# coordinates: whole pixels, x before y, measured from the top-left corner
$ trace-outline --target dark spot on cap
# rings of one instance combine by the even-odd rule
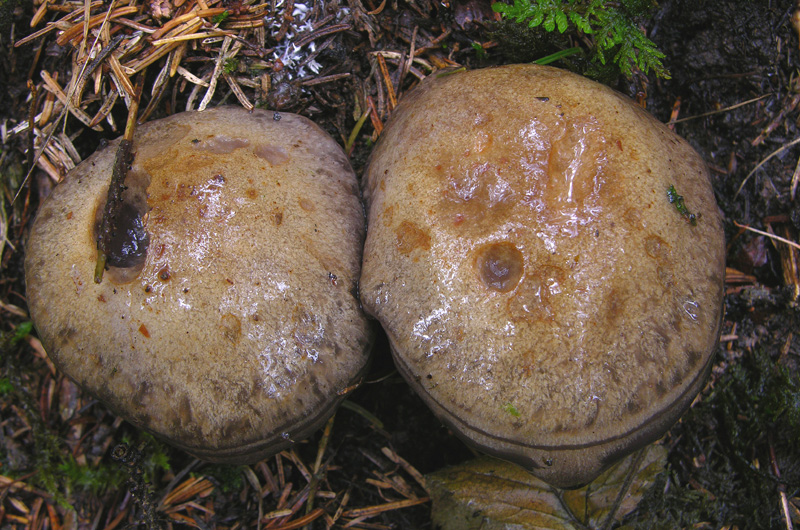
[[[229,313],[226,314],[221,317],[221,326],[223,334],[227,339],[233,343],[238,343],[241,333],[241,323],[238,317]]]
[[[476,259],[476,266],[480,279],[486,287],[492,290],[504,293],[513,290],[519,282],[522,276],[524,268],[524,259],[522,253],[513,244],[506,242],[488,244],[479,250]]]

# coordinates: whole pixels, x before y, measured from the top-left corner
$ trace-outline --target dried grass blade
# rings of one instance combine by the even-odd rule
[[[374,102],[371,96],[367,96],[367,102],[370,112],[370,120],[376,133],[376,137],[382,133],[383,128],[383,124],[380,119],[379,115]]]
[[[276,530],[293,530],[304,526],[314,521],[320,517],[325,513],[322,508],[318,508],[310,513],[299,518],[294,521],[286,523],[276,527],[275,526]]]
[[[30,22],[30,27],[33,28],[37,26],[41,21],[44,17],[48,9],[49,5],[49,0],[45,0],[38,8],[36,12],[32,18]]]
[[[351,74],[348,72],[342,72],[344,73],[334,74],[322,77],[319,77],[305,81],[300,84],[303,86],[312,86],[335,81],[346,78],[350,77]]]
[[[81,57],[85,57],[86,47],[86,43],[88,39],[89,31],[89,23],[91,16],[91,0],[84,0],[83,5],[83,10],[84,14],[83,17],[84,21],[83,28],[83,37],[81,41],[81,47],[78,55]],[[110,7],[113,7],[113,1],[112,3]]]
[[[734,198],[738,197],[739,194],[752,175],[761,167],[772,158],[787,149],[799,143],[800,143],[800,137],[799,137],[782,146],[776,150],[771,153],[754,167],[748,174],[742,182],[734,195]]]
[[[12,478],[0,475],[0,488],[13,492],[22,491],[48,499],[52,497],[47,493],[33,487],[22,481],[22,479],[12,479]],[[29,477],[32,475],[26,475]]]
[[[56,29],[66,30],[70,27],[69,23],[83,13],[81,10],[74,10],[70,9],[70,13],[57,21],[48,23],[45,28],[43,28],[15,42],[14,47],[18,47],[28,43]],[[91,4],[92,9],[103,5],[103,1],[96,1]],[[50,8],[54,9],[59,6],[49,5]]]
[[[166,37],[152,42],[152,45],[156,47],[179,42],[216,37],[229,37],[233,36],[233,33],[222,30],[218,30],[216,31],[211,31],[207,32],[186,34],[170,37]]]
[[[378,63],[388,93],[390,106],[389,109],[391,111],[396,107],[397,103],[393,82],[387,68],[385,60],[383,55],[377,55]]]
[[[223,77],[226,81],[236,97],[243,107],[250,111],[254,109],[254,106],[249,100],[242,90],[235,78],[233,78],[229,73],[223,73]]]
[[[118,17],[116,20],[117,23],[130,27],[138,31],[141,31],[148,34],[152,34],[156,32],[157,28],[149,26],[127,18],[123,17]]]
[[[101,107],[92,119],[90,126],[97,125],[105,119],[109,114],[117,100],[119,95],[116,90],[112,90],[106,98]]]
[[[113,11],[100,14],[90,18],[86,24],[76,24],[65,31],[56,39],[56,43],[60,46],[64,46],[69,42],[81,36],[84,25],[91,29],[102,23],[107,19],[112,20],[121,16],[130,15],[138,12],[138,7],[131,6],[119,8]]]
[[[130,506],[128,506],[122,511],[117,514],[109,523],[104,530],[114,530],[120,523],[129,512]]]
[[[342,514],[343,517],[352,518],[369,517],[377,515],[384,512],[414,506],[428,502],[430,500],[428,497],[402,500],[379,505],[370,506],[370,507],[354,509],[346,511]]]
[[[203,84],[194,84],[187,100],[185,110],[189,111],[194,109],[194,105],[196,100],[199,95],[201,88],[210,86],[210,79],[213,72],[209,72],[203,79]],[[205,77],[209,79],[209,81],[205,81]]]
[[[258,18],[260,19],[235,21],[229,22],[225,24],[225,30],[255,29],[254,28],[264,27],[264,22],[263,18]]]
[[[45,27],[41,29],[14,43],[14,47],[16,48],[26,44],[37,39],[42,36],[54,30],[59,29],[58,23],[49,23]]]
[[[64,150],[69,156],[73,164],[77,164],[81,162],[81,157],[71,140],[67,135],[63,133],[59,133],[59,143],[63,146]]]
[[[233,41],[231,37],[226,36],[223,41],[220,51],[216,59],[214,68],[208,88],[198,108],[199,112],[205,110],[213,97],[218,80],[223,70],[224,62],[227,58],[227,54],[231,47]]]
[[[122,66],[129,75],[132,75],[139,72],[151,64],[168,54],[179,46],[181,44],[176,42],[172,44],[159,47],[154,49],[154,51],[145,57],[134,60]],[[198,21],[198,27],[202,24]]]
[[[277,510],[270,512],[266,514],[261,518],[261,522],[265,522],[279,518],[291,516],[293,512],[289,509],[280,509],[282,510]]]
[[[152,49],[153,51],[148,55],[142,58],[138,58],[124,65],[125,69],[131,75],[141,70],[174,50],[183,44],[174,41],[172,44],[168,44]],[[191,23],[181,27],[175,34],[181,34],[187,32],[193,32],[201,26],[203,22],[198,19]]]
[[[394,463],[400,465],[422,488],[427,491],[427,485],[424,476],[413,466],[411,464],[388,447],[383,447],[381,450],[385,456],[390,459]]]
[[[117,58],[113,55],[108,57],[108,63],[111,68],[111,75],[117,82],[128,107],[129,107],[135,96],[135,90],[127,74],[123,71],[122,66]]]
[[[173,29],[191,20],[193,24],[198,21],[197,19],[217,16],[225,12],[225,8],[214,8],[212,9],[206,9],[196,10],[177,17],[169,21],[151,35],[152,40],[156,40],[167,34]],[[203,24],[201,20],[199,24]]]
[[[208,87],[209,83],[198,77],[193,74],[180,65],[177,69],[177,73],[184,77],[188,81],[196,85],[199,85],[204,87]]]
[[[52,179],[55,184],[61,181],[62,177],[61,173],[51,161],[50,161],[45,153],[39,153],[39,155],[36,159],[36,165],[46,173]]]
[[[773,233],[768,232],[753,228],[747,225],[744,225],[734,221],[734,225],[738,227],[758,234],[780,242],[800,250],[800,244],[794,242],[785,238],[779,236]]]
[[[177,522],[181,523],[197,528],[205,528],[205,525],[202,526],[196,522],[196,520],[192,518],[182,514],[176,513],[169,513],[168,517],[176,521]]]
[[[55,80],[47,71],[42,70],[40,74],[45,83],[45,88],[56,96],[59,100],[67,109],[70,113],[87,126],[97,131],[103,130],[99,127],[90,125],[91,121],[90,117],[81,109],[70,105],[67,96]]]
[[[161,504],[165,507],[172,505],[181,504],[197,496],[202,497],[206,496],[212,492],[214,488],[213,484],[207,479],[202,477],[188,479],[182,484],[176,488],[169,494],[165,498]]]
[[[189,44],[185,43],[176,48],[170,55],[168,59],[169,69],[169,76],[170,78],[174,77],[178,68],[179,68],[188,45]]]

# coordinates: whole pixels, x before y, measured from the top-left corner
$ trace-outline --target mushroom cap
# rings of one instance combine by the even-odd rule
[[[135,158],[126,180],[125,203],[133,205],[150,238],[143,262],[131,264],[122,259],[98,285],[92,280],[97,253],[96,236],[111,176],[118,139],[76,167],[43,204],[34,223],[27,248],[25,267],[29,308],[47,353],[58,368],[123,418],[204,460],[234,463],[253,462],[306,437],[326,420],[366,368],[372,335],[356,294],[364,232],[364,218],[356,178],[344,153],[329,135],[306,118],[291,114],[223,107],[201,112],[186,112],[139,126],[134,140]]]
[[[614,461],[665,433],[704,385],[720,330],[724,275],[724,234],[707,172],[701,157],[683,140],[623,96],[602,85],[559,69],[532,65],[515,65],[467,72],[431,75],[400,102],[371,157],[364,184],[369,217],[360,284],[363,307],[380,321],[388,335],[397,367],[435,413],[465,440],[483,451],[521,464],[545,481],[564,487],[589,482]],[[670,186],[685,197],[685,207],[698,216],[693,226],[667,198]]]

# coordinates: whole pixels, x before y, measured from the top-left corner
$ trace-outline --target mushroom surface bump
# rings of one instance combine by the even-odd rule
[[[704,162],[688,144],[626,98],[604,86],[559,69],[530,65],[515,65],[467,72],[431,75],[399,104],[370,159],[364,185],[368,211],[368,227],[360,285],[363,307],[380,321],[388,335],[398,369],[438,416],[477,448],[520,464],[556,486],[572,486],[588,482],[617,459],[662,435],[688,406],[703,384],[718,337],[722,312],[725,237]],[[670,201],[670,189],[686,197],[683,212]]]
[[[223,107],[202,112],[186,112],[140,126],[134,139],[135,158],[126,180],[121,219],[102,284],[93,282],[98,233],[118,140],[103,148],[72,171],[43,204],[31,231],[25,266],[29,307],[43,344],[57,367],[122,417],[204,460],[236,463],[253,462],[307,436],[327,419],[365,369],[372,336],[356,295],[365,225],[356,178],[344,153],[329,135],[310,121],[297,115]]]

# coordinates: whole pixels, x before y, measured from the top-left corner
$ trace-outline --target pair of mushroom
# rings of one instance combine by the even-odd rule
[[[176,115],[140,126],[134,142],[136,156],[126,179],[122,212],[104,281],[93,282],[98,233],[115,153],[114,142],[78,166],[43,204],[32,229],[26,261],[29,306],[44,345],[58,367],[121,416],[202,459],[235,463],[255,461],[308,435],[326,420],[366,369],[373,334],[362,308],[379,320],[389,338],[398,369],[434,412],[465,440],[490,453],[519,463],[559,487],[587,482],[616,459],[663,434],[701,389],[719,331],[724,263],[721,223],[703,161],[686,143],[626,99],[599,84],[553,68],[521,65],[431,76],[400,103],[372,156],[362,185],[368,211],[367,240],[356,178],[343,152],[328,135],[304,117],[228,107]],[[677,191],[687,197],[694,223],[671,201]]]

